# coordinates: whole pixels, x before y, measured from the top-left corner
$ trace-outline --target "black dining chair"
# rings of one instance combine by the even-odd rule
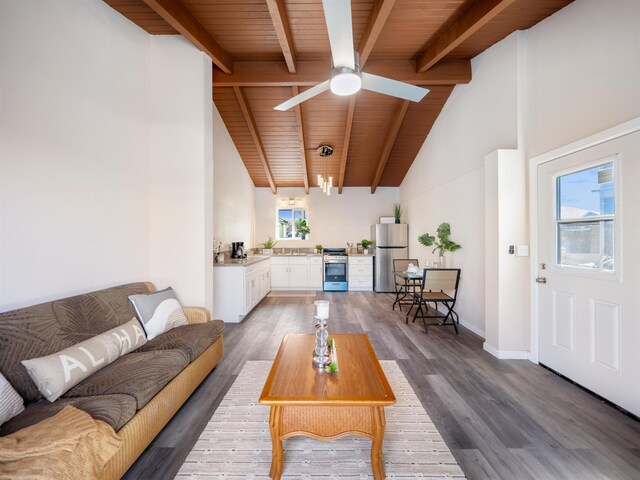
[[[423,320],[426,334],[428,326],[426,319],[430,318],[437,318],[441,320],[440,325],[448,325],[446,321],[450,319],[456,334],[458,334],[457,323],[459,323],[459,317],[457,313],[454,309],[456,303],[461,271],[460,269],[425,269],[423,274],[422,283],[419,290],[413,293],[413,302],[409,310],[406,315],[406,323],[408,324],[410,314],[415,305],[416,309],[413,318],[413,323],[419,315]],[[437,310],[438,304],[443,304],[447,311],[445,316]],[[428,303],[434,303],[434,314],[429,314]]]
[[[397,304],[402,312],[402,301],[410,294],[409,289],[411,287],[415,289],[415,280],[405,280],[395,276],[395,272],[406,272],[409,264],[412,264],[419,268],[419,263],[418,259],[394,259],[393,262],[394,279],[396,295],[392,308],[394,311]]]

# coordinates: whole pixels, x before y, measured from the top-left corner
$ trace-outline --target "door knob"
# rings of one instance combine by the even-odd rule
[[[546,284],[547,282],[547,281],[546,277],[537,276],[535,280],[536,282],[542,284]]]

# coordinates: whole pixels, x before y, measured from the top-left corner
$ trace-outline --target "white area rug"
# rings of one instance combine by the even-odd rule
[[[272,363],[268,361],[248,361],[224,398],[175,478],[238,479],[268,479],[271,460],[271,442],[268,423],[269,407],[258,404],[258,400]],[[380,361],[397,399],[397,405],[385,408],[386,429],[383,453],[387,478],[466,478],[395,361]],[[370,449],[371,441],[365,438],[351,437],[329,442],[324,442],[302,437],[294,437],[284,441],[283,479],[371,479]]]

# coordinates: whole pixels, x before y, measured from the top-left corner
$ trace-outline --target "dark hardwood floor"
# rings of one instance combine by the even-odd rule
[[[335,333],[367,333],[380,360],[396,360],[469,479],[640,479],[640,423],[539,366],[523,360],[498,360],[482,350],[482,339],[463,327],[457,337],[451,327],[430,328],[427,336],[420,323],[405,325],[403,313],[391,311],[392,295],[370,293],[318,293],[316,297],[268,297],[240,324],[227,324],[225,334],[225,354],[221,362],[127,473],[126,479],[172,479],[206,424],[247,360],[273,360],[284,333],[311,333],[313,329],[313,301],[319,297],[331,300],[329,331]]]

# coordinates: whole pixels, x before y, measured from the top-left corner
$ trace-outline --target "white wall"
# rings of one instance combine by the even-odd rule
[[[378,188],[373,196],[368,187],[345,187],[342,194],[338,194],[335,188],[329,197],[318,188],[310,188],[310,195],[305,195],[303,188],[279,188],[277,195],[273,195],[269,188],[257,188],[255,196],[256,202],[256,243],[262,243],[270,236],[275,238],[276,224],[276,209],[289,206],[287,202],[283,204],[282,199],[294,198],[298,200],[295,206],[308,208],[308,223],[312,233],[307,240],[280,240],[276,248],[312,247],[319,243],[326,247],[346,247],[346,242],[358,243],[363,239],[371,239],[370,226],[378,222],[379,216],[386,215],[393,215],[393,205],[399,202],[399,188],[393,187]]]
[[[527,216],[522,214],[527,211],[527,190],[521,187],[526,184],[527,165],[520,150],[499,150],[487,156],[485,160],[485,259],[485,340],[484,348],[500,358],[528,358],[529,342],[529,331],[526,327],[526,322],[518,321],[529,310],[529,258],[518,253],[518,245],[528,245],[528,233]],[[515,253],[509,253],[512,245]]]
[[[211,60],[181,36],[153,36],[150,69],[150,129],[149,140],[151,164],[151,209],[150,278],[159,287],[172,286],[184,304],[205,306],[211,309],[213,304],[213,251],[213,153],[211,140],[213,133],[211,102]]]
[[[149,167],[146,98],[150,37],[102,2],[3,1],[0,5],[0,308],[4,310],[74,293],[149,278]]]
[[[101,1],[32,1],[4,0],[0,2],[0,311],[132,281],[152,280],[159,287],[173,285],[184,303],[212,306],[212,261],[213,186],[210,60],[181,37],[152,37]]]
[[[429,249],[419,244],[416,237],[423,233],[434,234],[440,223],[447,222],[451,224],[452,239],[462,245],[462,250],[447,254],[447,266],[462,268],[458,308],[460,320],[482,335],[485,327],[484,316],[485,294],[484,285],[485,261],[484,198],[484,157],[498,148],[517,147],[517,37],[513,34],[472,61],[473,80],[470,84],[457,86],[442,111],[400,188],[401,200],[406,212],[406,220],[411,226],[410,256],[423,261],[436,259]]]
[[[401,186],[401,198],[407,212],[407,221],[416,229],[433,232],[441,221],[449,221],[452,227],[452,238],[462,244],[463,249],[450,256],[450,264],[463,268],[459,309],[461,317],[475,328],[484,331],[484,284],[485,262],[497,262],[496,258],[485,257],[484,171],[483,158],[494,150],[518,148],[527,159],[640,115],[640,57],[637,52],[640,41],[640,3],[635,0],[620,0],[614,4],[597,0],[578,0],[524,33],[513,34],[472,60],[473,79],[470,84],[456,87]],[[512,321],[520,322],[522,330],[529,330],[528,312],[523,310],[522,315]],[[411,252],[423,258],[423,250],[412,236]],[[521,216],[528,217],[526,208]]]
[[[599,0],[578,0],[529,30],[527,34],[527,80],[525,116],[526,154],[530,158],[640,116],[640,2],[636,0],[617,0],[613,3]]]
[[[217,109],[213,104],[214,182],[214,194],[213,205],[214,213],[213,232],[214,238],[224,244],[223,250],[230,249],[229,243],[236,241],[243,241],[247,246],[251,247],[255,245],[255,189],[252,181],[220,115]]]

